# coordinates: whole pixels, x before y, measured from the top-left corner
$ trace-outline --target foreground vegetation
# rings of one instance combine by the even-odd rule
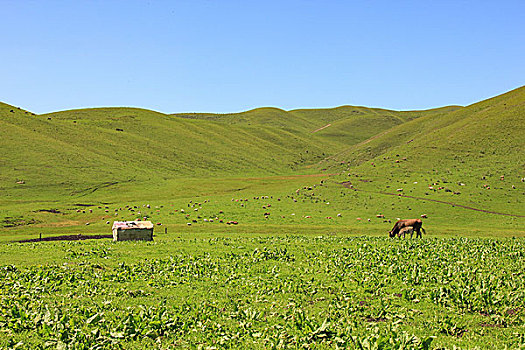
[[[0,348],[174,348],[181,347],[272,348],[311,348],[346,347],[359,349],[492,348],[518,348],[525,345],[525,241],[521,239],[428,239],[417,241],[401,241],[384,238],[286,235],[273,237],[254,235],[207,238],[168,234],[151,243],[95,241],[54,243],[9,244],[0,246],[2,258],[17,255],[22,262],[15,265],[3,258],[0,273]]]

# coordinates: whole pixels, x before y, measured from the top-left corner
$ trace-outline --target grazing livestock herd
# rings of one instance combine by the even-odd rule
[[[243,207],[243,211],[248,208],[248,202],[263,200],[263,203],[253,206],[249,206],[250,208],[258,208],[266,220],[270,220],[273,218],[283,219],[288,216],[283,213],[279,205],[284,201],[289,200],[297,200],[297,196],[305,190],[303,203],[307,197],[312,203],[331,204],[325,199],[314,195],[313,191],[315,187],[324,185],[322,180],[319,185],[306,186],[301,189],[296,190],[294,195],[289,195],[283,198],[276,196],[255,196],[248,198],[231,198],[231,202],[235,203],[234,207],[238,209]],[[190,200],[186,204],[187,208],[175,209],[169,210],[169,215],[179,212],[186,221],[187,226],[192,226],[199,223],[215,223],[230,225],[239,225],[238,221],[233,219],[241,213],[237,212],[231,212],[227,215],[223,209],[219,210],[216,205],[213,206],[207,210],[203,210],[205,204],[211,201],[207,199],[201,202]],[[394,226],[389,232],[390,238],[405,238],[409,234],[412,239],[415,231],[417,238],[422,238],[421,230],[426,233],[422,226],[422,219],[408,219],[402,220],[398,218]],[[157,216],[160,212],[163,205],[156,207],[156,211],[152,213],[150,204],[144,204],[141,209],[139,205],[127,205],[115,209],[114,216],[121,216],[120,220],[130,220],[118,211],[128,210],[135,221],[150,220],[150,216]],[[110,222],[108,216],[110,212],[109,206],[97,207],[106,213],[102,218],[109,226]],[[386,223],[392,222],[383,214],[379,213],[374,216]],[[95,211],[91,208],[87,209],[76,209],[76,213],[85,213],[94,214]],[[336,215],[322,216],[325,218],[331,220],[342,217],[341,212]],[[307,219],[312,219],[312,215],[305,213],[301,217]],[[293,223],[294,222],[295,212],[289,215]],[[427,214],[421,214],[421,218],[428,218]],[[77,204],[80,206],[91,206],[93,205]],[[369,217],[366,221],[370,222],[372,221]],[[159,221],[156,225],[162,225]],[[364,219],[356,218],[360,221]],[[88,226],[91,222],[86,223]],[[277,209],[277,213],[273,212]]]

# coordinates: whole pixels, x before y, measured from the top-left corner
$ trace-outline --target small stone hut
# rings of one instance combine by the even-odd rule
[[[153,241],[153,231],[154,225],[149,221],[125,221],[123,222],[115,221],[112,227],[113,237],[113,241],[141,240],[149,241]]]

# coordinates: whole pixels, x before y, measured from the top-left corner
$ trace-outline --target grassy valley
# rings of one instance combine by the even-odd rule
[[[171,115],[137,108],[100,108],[64,111],[40,115],[0,103],[0,242],[0,348],[173,348],[177,347],[254,348],[382,348],[403,349],[456,348],[521,348],[524,343],[525,305],[523,301],[525,216],[523,201],[525,190],[525,87],[469,106],[453,106],[421,111],[399,111],[349,106],[327,109],[283,110],[268,107],[234,114],[188,113]],[[63,235],[110,235],[113,220],[139,220],[155,222],[155,242],[113,242],[108,239],[65,242],[18,243],[13,241]],[[423,217],[423,240],[393,240],[386,237],[396,219]]]
[[[423,111],[402,112],[350,106],[329,109],[284,111],[276,108],[261,108],[237,114],[184,114],[170,115],[134,108],[103,108],[67,111],[38,115],[7,105],[1,105],[2,141],[3,156],[0,188],[3,193],[0,209],[6,223],[3,232],[5,238],[33,235],[42,230],[47,234],[78,230],[87,233],[106,232],[107,215],[91,217],[77,214],[78,204],[119,207],[137,203],[154,202],[164,206],[183,207],[192,199],[212,199],[218,208],[229,206],[232,198],[249,198],[266,195],[288,199],[274,204],[274,208],[280,207],[281,213],[266,219],[261,213],[232,212],[232,216],[249,225],[264,225],[269,221],[285,231],[296,229],[297,225],[346,228],[382,235],[389,224],[377,219],[375,215],[384,215],[386,220],[428,214],[428,224],[435,233],[463,231],[466,224],[475,233],[481,227],[490,227],[487,235],[523,235],[523,217],[524,169],[523,151],[524,117],[523,104],[525,89],[521,88],[503,95],[466,107],[453,106]],[[186,219],[161,211],[152,218],[166,225],[182,226],[187,224]],[[308,222],[289,219],[291,215],[312,217]],[[49,215],[48,208],[60,209],[62,215]],[[341,214],[336,225],[330,218]]]
[[[346,174],[333,181],[352,183],[354,188],[370,193],[376,210],[393,214],[399,213],[398,217],[411,216],[411,209],[417,208],[423,212],[441,217],[440,225],[461,226],[503,226],[504,222],[513,230],[523,227],[525,183],[521,180],[525,177],[524,139],[520,135],[525,135],[525,89],[521,88],[503,95],[463,108],[451,111],[443,111],[412,120],[381,133],[377,136],[350,147],[337,155],[322,162],[322,166],[333,172],[337,169]],[[431,200],[461,205],[493,212],[511,214],[498,216],[439,203]],[[407,197],[396,198],[379,192]]]
[[[0,111],[3,134],[2,148],[6,154],[2,166],[1,185],[4,190],[16,188],[14,180],[24,179],[27,187],[38,186],[38,193],[63,189],[68,194],[81,193],[99,184],[132,181],[158,180],[179,177],[208,177],[246,175],[266,175],[287,174],[305,170],[309,166],[353,143],[364,140],[375,130],[383,130],[401,122],[396,120],[374,118],[373,114],[366,114],[374,130],[362,133],[358,128],[343,127],[337,128],[342,134],[338,139],[311,132],[322,125],[314,119],[316,114],[308,119],[274,109],[258,109],[227,118],[223,116],[195,118],[172,116],[146,110],[126,108],[106,108],[66,111],[42,115],[35,115],[4,104]]]

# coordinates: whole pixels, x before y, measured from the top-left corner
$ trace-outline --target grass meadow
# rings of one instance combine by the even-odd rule
[[[525,233],[524,110],[524,87],[470,106],[406,112],[347,106],[332,109],[284,111],[270,107],[236,114],[165,114],[132,108],[112,108],[65,111],[40,116],[0,103],[0,168],[0,349],[216,349],[220,348],[257,349],[521,349],[525,348]],[[113,242],[109,239],[21,243],[16,241],[66,235],[110,235],[113,220],[151,220],[155,225],[154,242]],[[423,239],[389,239],[387,233],[398,218],[423,218]]]
[[[0,250],[2,282],[0,348],[138,349],[215,348],[354,348],[359,349],[518,348],[524,344],[525,297],[523,218],[489,214],[437,202],[366,192],[371,183],[357,181],[354,189],[343,186],[341,180],[357,178],[347,173],[338,175],[275,176],[240,178],[174,180],[116,191],[108,187],[68,203],[21,201],[18,206],[11,206],[6,216],[36,222],[2,229]],[[78,234],[109,234],[112,220],[132,220],[140,218],[155,222],[155,242],[113,242],[109,239],[60,242],[15,243],[11,241],[44,236]],[[392,240],[386,236],[397,216],[416,217],[427,213],[423,226],[427,231],[422,240]],[[413,183],[412,195],[426,197]],[[511,210],[504,205],[490,209]],[[447,193],[436,191],[434,199]]]
[[[523,239],[427,238],[420,240],[392,240],[385,237],[300,234],[267,235],[234,233],[210,236],[180,232],[175,235],[159,235],[152,243],[96,241],[45,243],[13,243],[1,246],[2,256],[12,258],[11,263],[2,266],[1,340],[2,348],[122,348],[126,349],[223,348],[330,348],[383,349],[476,348],[518,348],[523,346],[525,289]]]

